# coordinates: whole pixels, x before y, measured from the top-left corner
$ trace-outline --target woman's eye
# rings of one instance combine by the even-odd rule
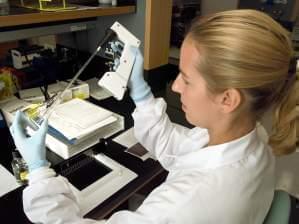
[[[182,74],[183,73],[178,74],[182,77],[181,78],[183,81],[185,85],[189,85],[190,83],[190,82],[186,80]]]
[[[185,85],[189,85],[191,83],[187,81],[188,80],[183,79]]]

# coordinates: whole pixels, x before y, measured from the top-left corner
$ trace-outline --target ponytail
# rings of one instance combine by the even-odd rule
[[[294,85],[297,81],[294,77],[290,86],[287,91],[285,91],[286,94],[278,104],[274,110],[272,134],[270,136],[269,141],[269,145],[273,148],[273,153],[277,156],[288,154],[294,152],[296,148],[296,104],[296,90],[295,86],[299,84]]]

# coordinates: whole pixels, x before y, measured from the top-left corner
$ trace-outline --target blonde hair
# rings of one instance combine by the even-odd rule
[[[229,88],[237,88],[247,100],[250,112],[256,120],[259,120],[266,111],[270,110],[274,110],[273,129],[269,139],[269,144],[272,148],[275,155],[281,155],[290,153],[295,150],[295,141],[296,137],[295,122],[296,115],[295,108],[295,101],[296,97],[295,88],[295,70],[289,72],[290,64],[294,55],[289,32],[276,22],[269,16],[261,12],[254,10],[233,10],[218,13],[195,20],[192,25],[187,35],[195,44],[202,56],[197,67],[200,72],[207,83],[208,89],[213,93],[220,92]]]

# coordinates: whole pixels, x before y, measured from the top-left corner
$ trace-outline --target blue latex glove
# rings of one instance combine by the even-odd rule
[[[28,126],[29,121],[23,112],[18,111],[12,124],[10,128],[10,131],[13,137],[16,146],[23,158],[26,162],[28,166],[30,172],[35,169],[49,165],[49,163],[46,159],[45,139],[47,131],[48,125],[47,120],[44,120],[38,130],[30,137],[27,136],[25,128]]]
[[[145,80],[143,75],[144,71],[143,64],[143,57],[139,49],[135,47],[131,46],[130,49],[136,56],[134,64],[129,81],[128,85],[130,89],[130,95],[134,102],[139,102],[144,100],[151,96],[151,90],[149,86]]]

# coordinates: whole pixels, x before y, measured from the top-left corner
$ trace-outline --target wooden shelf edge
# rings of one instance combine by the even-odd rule
[[[89,18],[101,16],[115,15],[124,14],[135,13],[135,6],[118,6],[120,7],[98,8],[89,8],[83,7],[87,9],[79,9],[67,11],[49,12],[42,11],[44,12],[29,13],[16,15],[0,16],[0,28],[23,25],[43,23],[51,22],[55,22],[69,20]]]

